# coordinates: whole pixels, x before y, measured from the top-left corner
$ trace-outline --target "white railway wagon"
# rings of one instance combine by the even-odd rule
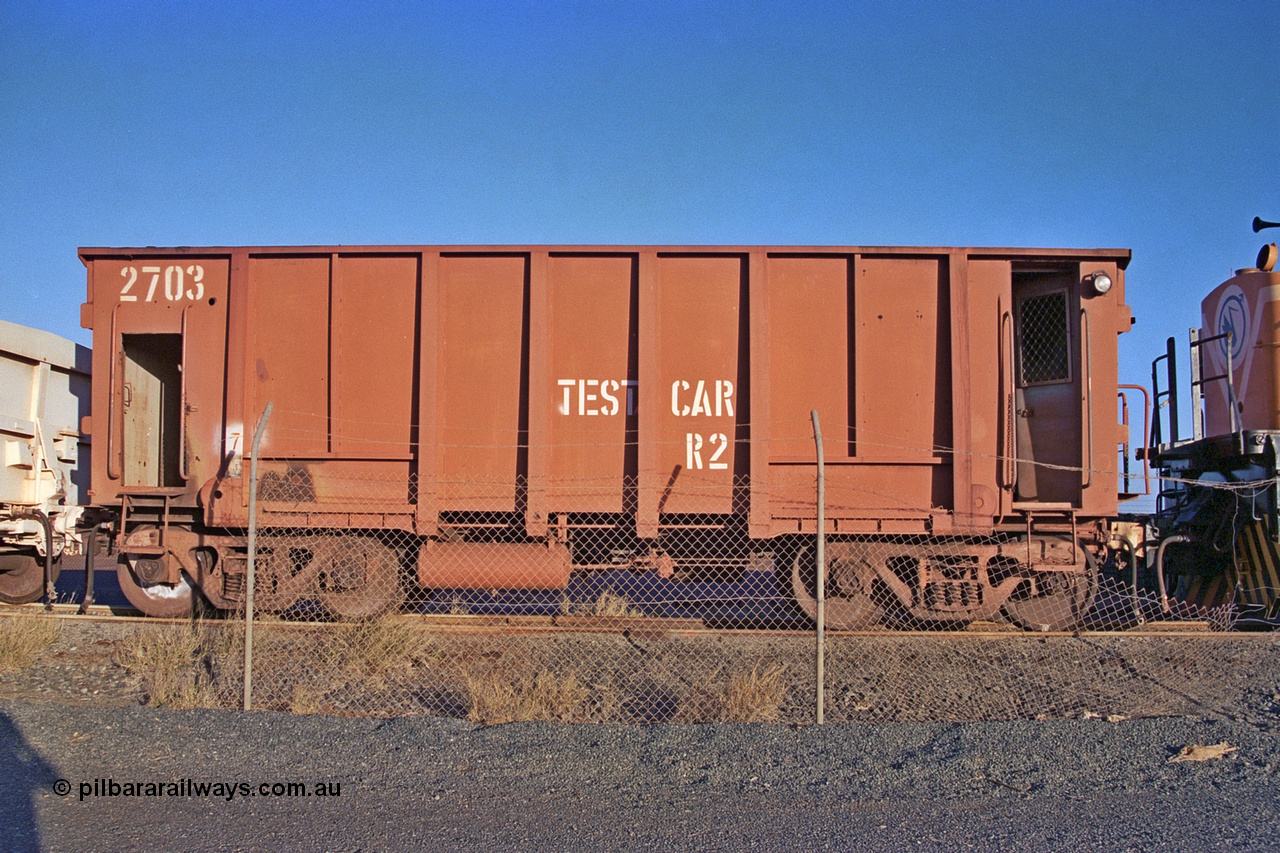
[[[0,320],[0,472],[0,601],[11,604],[29,603],[39,598],[56,577],[62,555],[79,553],[82,547],[77,528],[88,486],[88,442],[79,429],[82,417],[88,414],[90,387],[90,349],[53,334]]]

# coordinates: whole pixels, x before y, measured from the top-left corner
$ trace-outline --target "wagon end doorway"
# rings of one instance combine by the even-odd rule
[[[1013,294],[1016,354],[1015,425],[1018,463],[1016,494],[1019,501],[1079,505],[1082,487],[1081,369],[1076,355],[1080,338],[1079,307],[1074,296],[1075,275],[1070,269],[1013,273]]]
[[[121,352],[123,381],[120,390],[123,421],[123,486],[164,488],[183,485],[180,466],[182,413],[182,336],[178,334],[124,334],[122,338]]]

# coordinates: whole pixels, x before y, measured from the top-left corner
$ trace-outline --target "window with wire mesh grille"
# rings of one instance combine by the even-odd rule
[[[1071,379],[1069,349],[1070,338],[1068,319],[1068,304],[1066,290],[1024,298],[1020,306],[1020,349],[1021,381],[1023,385],[1065,381]]]

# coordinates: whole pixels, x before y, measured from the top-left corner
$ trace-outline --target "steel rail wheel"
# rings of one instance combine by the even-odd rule
[[[29,552],[0,553],[0,602],[16,605],[31,603],[41,598],[44,592],[44,559],[33,551]],[[60,573],[61,558],[55,558],[52,563],[52,577],[55,581]]]
[[[825,626],[833,630],[858,630],[874,624],[883,617],[883,609],[872,597],[872,586],[876,573],[866,557],[866,545],[841,542],[839,550],[828,559],[825,610]],[[813,546],[804,546],[797,554],[792,566],[791,581],[793,598],[801,610],[811,619],[816,620],[818,611],[816,554]]]
[[[327,537],[320,555],[319,600],[322,606],[340,619],[347,620],[368,619],[399,609],[404,602],[406,594],[400,579],[400,561],[398,551],[372,536]]]
[[[1084,557],[1085,572],[1036,572],[1033,584],[1031,579],[1020,584],[1002,606],[1005,614],[1013,621],[1027,630],[1044,632],[1074,630],[1091,609],[1098,586],[1098,573],[1096,563],[1092,555],[1077,544],[1075,549]]]
[[[189,577],[183,571],[178,584],[145,583],[140,580],[127,559],[123,558],[117,563],[117,575],[120,588],[129,602],[148,617],[175,618],[192,616],[195,606],[195,592]]]

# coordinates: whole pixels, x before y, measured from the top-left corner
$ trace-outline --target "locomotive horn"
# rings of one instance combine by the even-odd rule
[[[1254,234],[1266,228],[1280,227],[1280,222],[1271,222],[1264,220],[1259,217],[1255,217],[1252,224]]]

